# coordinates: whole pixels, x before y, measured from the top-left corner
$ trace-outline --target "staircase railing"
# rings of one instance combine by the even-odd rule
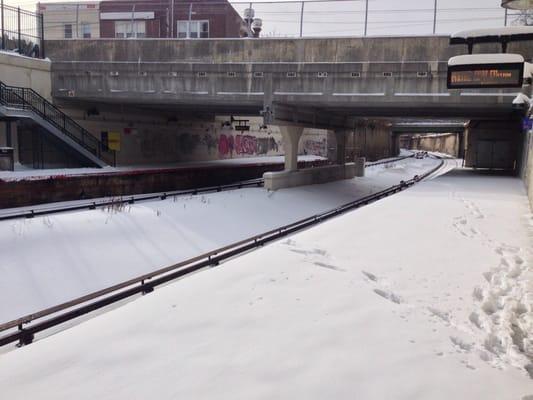
[[[116,165],[116,152],[108,147],[89,132],[78,124],[71,118],[50,102],[33,90],[29,88],[9,86],[0,81],[0,103],[9,107],[26,110],[30,110],[57,128],[64,134],[94,155],[105,162],[110,165]]]

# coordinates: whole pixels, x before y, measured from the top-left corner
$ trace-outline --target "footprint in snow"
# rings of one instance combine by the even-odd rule
[[[325,268],[330,269],[341,272],[345,272],[345,270],[334,265],[321,262],[317,262],[319,261],[315,262],[312,264]]]
[[[403,302],[401,297],[392,292],[380,289],[374,289],[374,292],[380,296],[392,302],[397,304],[401,304]]]
[[[434,316],[435,316],[443,321],[447,323],[450,323],[450,315],[449,313],[432,307],[428,307],[428,311]]]
[[[450,336],[450,339],[453,344],[458,348],[461,350],[468,352],[472,349],[473,345],[474,344],[469,343],[458,337],[452,336]]]
[[[374,282],[377,282],[378,279],[377,276],[369,272],[363,270],[362,273],[362,274],[370,280]]]

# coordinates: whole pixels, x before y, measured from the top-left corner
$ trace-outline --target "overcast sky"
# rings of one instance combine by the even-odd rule
[[[368,35],[394,35],[431,34],[433,30],[434,0],[369,0],[368,27]],[[304,7],[303,28],[303,36],[358,36],[364,33],[365,9],[366,0],[348,1],[306,2]],[[467,29],[499,27],[504,26],[505,12],[500,5],[502,0],[437,0],[437,15],[436,34],[447,34]],[[272,1],[267,3],[259,1],[252,1],[257,16],[263,20],[263,36],[300,36],[300,26],[301,3],[295,1],[287,3]],[[6,4],[10,4],[35,11],[36,1],[28,0],[4,0]],[[240,0],[232,4],[241,13],[248,5]],[[514,18],[510,15],[507,22],[511,24]],[[54,0],[42,0],[43,4]],[[155,1],[173,1],[171,0],[151,0]]]

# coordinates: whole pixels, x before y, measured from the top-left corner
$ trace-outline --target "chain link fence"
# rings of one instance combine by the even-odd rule
[[[405,0],[401,1],[379,0],[305,0],[301,1],[264,1],[254,2],[236,1],[231,3],[242,17],[245,13],[245,9],[252,8],[255,12],[255,17],[262,19],[262,28],[261,37],[297,37],[342,36],[415,35],[438,34],[447,34],[466,29],[492,28],[518,24],[523,20],[520,13],[501,8],[499,1],[473,1],[467,2],[456,0]]]
[[[4,4],[3,0],[0,4],[0,49],[4,51],[11,51],[26,56],[40,58],[44,58],[44,40],[43,19],[42,14],[37,13]]]

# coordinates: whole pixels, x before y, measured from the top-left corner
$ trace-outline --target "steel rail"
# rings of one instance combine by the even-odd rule
[[[132,204],[139,201],[144,201],[160,199],[165,201],[168,197],[179,196],[194,195],[238,189],[246,187],[261,187],[264,183],[263,178],[258,178],[225,185],[212,186],[190,189],[160,192],[145,194],[140,194],[84,200],[72,200],[77,203],[68,205],[62,204],[48,206],[44,204],[34,208],[26,207],[22,210],[16,210],[12,213],[3,213],[0,209],[0,221],[9,220],[20,218],[29,218],[60,213],[64,212],[86,210],[93,210],[97,208],[127,204]],[[414,156],[410,155],[382,161],[366,163],[365,167],[371,167],[377,165],[396,162]]]
[[[445,161],[440,158],[440,164],[420,176],[416,175],[411,179],[392,186],[375,193],[345,204],[328,211],[311,216],[281,227],[253,236],[192,258],[157,270],[55,306],[5,323],[0,324],[0,331],[5,331],[9,329],[18,328],[15,332],[0,337],[0,347],[19,340],[19,345],[31,344],[36,333],[40,332],[137,294],[145,294],[153,291],[155,287],[206,267],[217,265],[221,262],[273,241],[322,222],[346,212],[360,207],[403,190],[430,176],[443,167]],[[27,327],[23,325],[62,311],[67,311]],[[97,300],[92,303],[81,305],[92,300]],[[75,309],[71,308],[82,305]]]
[[[415,155],[414,153],[409,155],[398,157],[393,159],[389,159],[380,161],[372,162],[365,163],[365,167],[370,167],[384,164],[391,163],[405,159],[409,158],[413,158]]]
[[[138,201],[143,201],[159,199],[164,200],[169,197],[176,196],[194,195],[214,192],[218,192],[246,187],[262,186],[264,182],[262,179],[252,179],[231,184],[181,190],[144,194],[130,195],[99,199],[87,200],[74,200],[76,204],[67,205],[49,206],[43,205],[38,208],[32,208],[24,207],[24,210],[2,215],[0,209],[0,221],[21,218],[33,218],[33,217],[70,211],[91,210],[101,207],[112,206],[126,204],[132,204]]]

